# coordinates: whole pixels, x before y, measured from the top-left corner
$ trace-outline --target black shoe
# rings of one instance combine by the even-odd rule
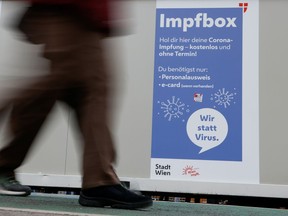
[[[0,195],[4,195],[19,196],[27,196],[31,194],[31,189],[30,187],[21,185],[15,178],[14,176],[10,176],[0,175]]]
[[[111,185],[107,186],[103,186],[87,189],[81,191],[79,199],[79,203],[84,206],[97,207],[102,207],[109,206],[113,208],[130,209],[142,209],[147,207],[152,206],[153,202],[151,198],[146,196],[141,195],[133,192],[127,189],[120,185]]]

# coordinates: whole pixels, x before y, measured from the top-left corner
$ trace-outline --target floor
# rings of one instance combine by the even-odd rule
[[[91,216],[95,215],[100,216],[108,215],[129,216],[145,216],[149,215],[166,216],[181,216],[185,215],[198,216],[273,216],[288,216],[288,210],[273,209],[265,208],[245,207],[222,205],[198,204],[174,202],[155,201],[153,207],[143,210],[127,210],[107,208],[95,208],[83,207],[78,204],[78,197],[74,195],[57,195],[49,194],[33,193],[31,196],[27,197],[0,196],[0,216],[41,216],[50,216],[54,215],[61,216],[75,215],[82,216]]]

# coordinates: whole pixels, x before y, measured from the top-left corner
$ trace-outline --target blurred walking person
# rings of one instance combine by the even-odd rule
[[[118,176],[114,171],[113,164],[115,160],[115,152],[112,140],[107,124],[107,101],[109,94],[108,86],[109,82],[101,47],[101,39],[108,36],[111,30],[109,23],[109,5],[107,0],[30,0],[31,5],[22,17],[18,27],[30,43],[44,45],[42,56],[50,61],[50,74],[43,76],[17,94],[11,102],[12,108],[9,123],[12,139],[0,152],[0,194],[27,196],[32,192],[28,186],[21,185],[15,178],[15,171],[23,162],[41,126],[54,105],[58,100],[66,103],[74,109],[84,142],[82,190],[79,199],[79,203],[84,206],[126,208],[133,209],[149,207],[153,204],[151,198],[135,193],[121,186]]]

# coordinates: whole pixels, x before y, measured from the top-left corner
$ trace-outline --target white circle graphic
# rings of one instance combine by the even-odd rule
[[[196,111],[190,116],[187,122],[187,126],[186,128],[188,136],[193,143],[201,148],[199,154],[209,150],[218,146],[225,140],[228,133],[228,124],[226,118],[218,111],[214,109],[208,108],[204,108]]]

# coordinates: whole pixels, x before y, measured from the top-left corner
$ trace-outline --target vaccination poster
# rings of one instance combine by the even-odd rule
[[[233,0],[229,1],[167,0],[158,0],[156,11],[155,57],[154,72],[152,145],[151,158],[151,178],[160,179],[224,182],[259,183],[259,141],[258,96],[258,48],[259,2],[254,0],[242,2]]]

